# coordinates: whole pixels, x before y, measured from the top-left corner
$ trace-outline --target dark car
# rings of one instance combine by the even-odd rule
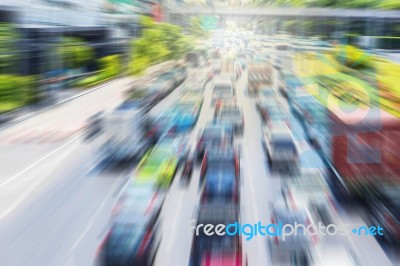
[[[202,161],[207,145],[215,145],[219,146],[222,143],[228,143],[232,144],[234,139],[234,133],[233,129],[231,125],[225,125],[213,123],[209,123],[204,129],[199,138],[196,147],[196,155],[197,161]]]
[[[259,112],[261,118],[264,123],[269,124],[272,122],[280,121],[284,121],[289,127],[289,119],[287,114],[283,111],[281,106],[278,104],[273,102],[267,101],[263,101],[257,104],[257,109]]]
[[[241,109],[238,107],[234,107],[236,108],[222,109],[220,110],[215,117],[215,120],[220,123],[228,124],[232,125],[236,134],[243,135],[244,129],[244,118]]]
[[[183,168],[181,176],[181,184],[186,185],[186,186],[190,184],[190,181],[193,173],[194,163],[194,157],[192,153],[190,152],[188,152],[183,164]]]
[[[242,266],[247,265],[247,260],[242,248],[242,244],[241,237],[237,235],[233,236],[212,234],[212,236],[205,235],[204,230],[199,230],[199,235],[194,229],[194,234],[189,265],[192,266],[215,265],[219,265]],[[237,222],[240,222],[239,215],[239,210],[237,204],[227,204],[223,201],[218,203],[211,203],[201,204],[198,215],[197,224],[211,224],[215,226],[218,224],[229,224]]]
[[[204,178],[205,183],[202,195],[202,201],[205,202],[220,201],[233,202],[238,203],[239,199],[238,181],[236,177],[235,170],[230,163],[221,163],[220,164],[211,166],[208,170]]]
[[[161,239],[158,232],[159,222],[159,215],[163,200],[162,194],[153,191],[153,187],[137,187],[130,184],[118,198],[118,200],[113,210],[112,223],[111,229],[102,243],[99,249],[98,265],[116,265],[120,266],[127,265],[152,265]]]
[[[273,265],[281,265],[292,259],[294,254],[308,254],[311,241],[310,237],[304,233],[302,227],[299,227],[298,233],[296,234],[286,236],[283,239],[282,235],[270,237],[268,239],[268,245],[271,257],[271,261]],[[309,226],[310,224],[310,220],[307,212],[303,209],[293,209],[289,207],[282,201],[278,199],[274,203],[270,203],[271,217],[271,224],[289,224],[293,226],[297,223]]]
[[[367,205],[369,210],[369,217],[372,222],[375,226],[379,226],[384,228],[384,235],[382,236],[377,235],[378,240],[383,240],[386,244],[390,246],[398,249],[400,246],[400,186],[394,186],[390,187],[386,186],[381,187],[377,196],[372,197],[367,201]]]
[[[237,150],[231,145],[222,145],[218,146],[212,146],[208,147],[204,155],[200,175],[201,178],[204,178],[205,175],[211,168],[216,169],[222,169],[222,171],[233,171],[236,178],[239,179],[240,173],[240,163],[239,154]]]
[[[85,138],[88,139],[90,139],[96,136],[101,133],[103,129],[103,126],[104,112],[102,111],[99,112],[91,116],[87,119],[86,126],[86,134]]]

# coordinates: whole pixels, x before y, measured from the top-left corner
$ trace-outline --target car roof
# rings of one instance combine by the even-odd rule
[[[198,218],[198,223],[207,223],[216,224],[223,223],[227,224],[237,222],[239,214],[238,206],[234,203],[218,202],[213,202],[211,203],[206,203],[201,205],[200,208]]]
[[[158,192],[151,186],[141,186],[134,182],[132,182],[127,186],[119,196],[114,207],[112,220],[113,224],[128,225],[139,227],[143,224],[146,224],[150,217],[152,213],[151,211],[160,207],[163,200],[163,193]]]
[[[232,87],[232,84],[231,79],[227,80],[219,78],[215,81],[214,88],[218,86],[228,86]]]

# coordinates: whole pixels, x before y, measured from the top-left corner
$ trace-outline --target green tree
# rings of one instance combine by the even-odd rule
[[[89,46],[86,42],[79,38],[71,37],[63,37],[60,43],[58,49],[58,53],[60,54],[63,63],[66,68],[78,68],[86,66],[90,62],[94,59],[94,52],[93,48]]]
[[[155,23],[150,17],[141,16],[140,23],[143,29],[142,32],[141,37],[132,42],[132,46],[130,70],[131,74],[141,74],[149,65],[172,59],[178,59],[184,54],[192,48],[192,46],[189,38],[183,34],[181,27],[167,23]]]
[[[182,33],[181,27],[167,23],[161,23],[159,26],[162,33],[162,40],[165,46],[169,50],[168,59],[177,59],[187,52],[191,49],[189,38]]]
[[[381,0],[383,1],[379,1],[377,5],[378,5],[379,8],[385,9],[389,9],[400,10],[400,1],[396,0]]]
[[[209,31],[205,30],[203,27],[202,22],[202,18],[198,16],[194,16],[196,17],[191,17],[190,21],[189,30],[190,35],[191,35],[196,38],[206,38],[210,36]]]
[[[321,7],[344,8],[370,8],[393,9],[400,10],[400,1],[396,0],[354,0],[350,1],[346,0],[252,0],[250,3],[257,6],[276,6],[299,7]]]
[[[7,23],[0,23],[0,73],[13,73],[15,69],[15,64],[19,57],[19,53],[16,47],[19,39],[19,35],[17,31],[11,24]]]

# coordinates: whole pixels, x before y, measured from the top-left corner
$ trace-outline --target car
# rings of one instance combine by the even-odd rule
[[[152,184],[161,189],[167,189],[172,182],[178,169],[188,152],[188,148],[187,141],[183,138],[175,137],[177,138],[166,137],[159,142],[151,151],[147,152],[140,162],[134,175],[135,182],[142,184]]]
[[[137,103],[139,107],[143,109],[146,112],[150,110],[162,97],[161,93],[157,92],[152,92],[148,89],[150,85],[150,83],[145,81],[140,81],[142,82],[137,82],[132,84],[130,89],[129,90],[125,92],[125,97],[127,102],[133,102]]]
[[[234,133],[232,125],[225,125],[213,123],[208,123],[202,132],[201,132],[196,145],[196,157],[198,162],[203,160],[203,158],[206,148],[210,145],[220,145],[223,143],[228,143],[232,144],[234,139]]]
[[[299,206],[308,210],[315,225],[319,222],[326,225],[335,223],[338,215],[339,206],[330,189],[329,185],[320,169],[304,169],[299,173],[291,177],[291,179],[283,181],[282,188],[283,197],[287,200],[288,204],[295,208]]]
[[[207,81],[207,79],[209,78],[204,75],[192,75],[190,81],[189,87],[187,88],[196,88],[200,91],[204,91]]]
[[[230,75],[224,75],[219,77],[217,77],[219,78],[215,81],[213,89],[213,93],[217,94],[222,93],[229,93],[233,95],[235,94],[234,89],[232,82],[232,76]]]
[[[238,150],[228,143],[223,143],[220,145],[215,145],[207,147],[204,155],[202,164],[200,174],[201,179],[203,179],[207,171],[212,167],[215,169],[221,168],[223,170],[230,168],[229,171],[232,170],[234,171],[234,175],[239,181],[240,173],[240,159]]]
[[[149,213],[153,213],[154,216],[158,217],[160,212],[166,195],[163,191],[158,189],[150,184],[140,184],[133,180],[129,180],[128,182],[117,196],[117,200],[113,207],[111,219],[112,223],[119,224],[128,224],[132,222],[138,222],[136,221],[130,221],[130,215],[138,215],[146,211]]]
[[[169,109],[165,112],[160,114],[155,120],[153,124],[153,129],[160,137],[164,134],[171,134],[171,135],[188,132],[189,130],[193,128],[197,121],[200,111],[199,107],[193,106],[188,109],[186,105],[178,105]]]
[[[200,108],[203,103],[204,97],[202,93],[200,92],[187,92],[183,94],[183,95],[178,101],[177,103],[186,104],[190,105],[189,104],[193,105]]]
[[[293,136],[290,130],[285,122],[278,122],[269,127],[265,126],[263,129],[262,145],[264,148],[270,168],[270,171],[278,170],[280,172],[286,172],[290,174],[296,172],[299,167],[299,162],[298,149]]]
[[[217,106],[221,104],[223,102],[232,101],[236,101],[236,98],[234,94],[230,92],[213,92],[212,96],[211,105],[212,106]]]
[[[195,161],[193,152],[189,152],[187,158],[186,156],[185,161],[183,165],[183,168],[181,176],[181,184],[188,186],[190,183],[191,178],[193,173],[194,165]]]
[[[263,122],[270,126],[272,122],[273,123],[278,122],[285,122],[288,126],[290,125],[289,116],[283,109],[280,105],[275,102],[268,100],[257,104],[257,109]]]
[[[214,74],[215,75],[219,74],[221,71],[221,63],[220,59],[211,59],[209,62],[209,63]]]
[[[236,108],[237,106],[236,100],[235,98],[231,98],[231,99],[222,100],[217,102],[215,106],[214,113],[214,118],[216,117],[220,110],[225,109],[229,109]]]
[[[305,228],[299,227],[297,229],[297,234],[285,235],[284,241],[282,235],[268,237],[268,245],[271,261],[273,265],[281,265],[290,261],[295,257],[301,257],[305,254],[309,254],[311,244],[313,239],[302,231]],[[310,225],[310,220],[305,209],[297,208],[299,209],[294,209],[287,206],[285,202],[278,198],[274,202],[269,204],[271,216],[270,223],[277,225],[280,223],[295,226],[295,223],[307,226]]]
[[[215,119],[216,122],[223,123],[231,124],[233,126],[235,134],[243,135],[244,131],[244,118],[241,110],[238,106],[233,108],[220,109],[214,119]]]
[[[379,242],[383,242],[390,248],[398,249],[400,246],[400,187],[399,185],[384,185],[382,184],[378,191],[377,196],[370,196],[367,202],[368,215],[373,225],[377,226],[381,226],[385,231],[384,236],[377,236]]]
[[[146,186],[138,188],[136,184],[130,183],[120,195],[113,210],[111,227],[106,236],[100,245],[97,258],[98,264],[104,266],[113,265],[152,265],[154,261],[161,240],[161,236],[159,228],[160,221],[159,216],[164,198],[164,194],[160,194],[152,187]]]
[[[85,133],[85,139],[90,139],[96,136],[102,132],[103,128],[104,119],[105,115],[104,111],[100,111],[91,116],[86,120]]]
[[[177,79],[176,73],[173,71],[167,71],[154,78],[152,82],[151,81],[151,86],[158,89],[159,90],[163,93],[164,97],[170,92],[174,89],[178,82]]]
[[[163,84],[168,88],[168,91],[170,91],[181,84],[187,77],[187,69],[186,67],[181,65],[176,65],[178,66],[174,66],[171,70],[162,73],[154,78],[152,82],[154,83]]]
[[[243,68],[241,64],[240,63],[236,63],[234,68],[235,70],[235,80],[241,79],[240,78],[242,74]]]
[[[179,110],[183,112],[192,114],[196,121],[200,113],[203,103],[202,99],[199,99],[195,101],[178,101],[174,106],[172,109],[174,109]]]
[[[204,185],[202,193],[202,202],[221,201],[232,202],[239,203],[239,191],[238,180],[236,177],[235,169],[228,163],[219,163],[210,165],[204,177]]]
[[[211,236],[206,235],[203,230],[199,230],[199,234],[194,230],[191,252],[189,263],[190,266],[217,265],[247,266],[247,257],[242,247],[242,238],[237,234],[234,236],[223,235],[221,236],[214,234]],[[229,224],[237,222],[240,222],[239,211],[238,205],[233,203],[219,202],[213,202],[211,203],[205,203],[200,205],[197,218],[197,224],[211,224],[215,226],[218,224]]]
[[[209,82],[214,79],[214,78],[216,74],[216,69],[214,68],[212,68],[208,71],[207,76],[207,82]]]
[[[134,160],[140,159],[147,150],[158,140],[158,136],[151,131],[152,118],[143,112],[143,109],[139,108],[136,103],[128,102],[124,102],[110,112],[106,113],[97,126],[101,126],[105,136],[104,142],[100,145],[99,150],[102,161],[109,165],[114,164],[119,165],[128,163]]]
[[[273,99],[277,97],[275,90],[271,87],[269,86],[265,87],[261,87],[258,92],[258,97],[260,100],[265,99]]]

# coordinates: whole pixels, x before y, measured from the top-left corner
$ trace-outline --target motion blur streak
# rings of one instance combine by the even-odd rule
[[[400,1],[252,0],[36,0],[25,1],[0,0],[0,265],[15,266],[93,265],[220,266],[309,265],[334,266],[387,266],[400,264],[400,170],[400,153],[397,143],[400,136],[400,52]],[[226,226],[233,230],[234,224],[241,233],[222,234]],[[314,234],[308,228],[323,228]]]

